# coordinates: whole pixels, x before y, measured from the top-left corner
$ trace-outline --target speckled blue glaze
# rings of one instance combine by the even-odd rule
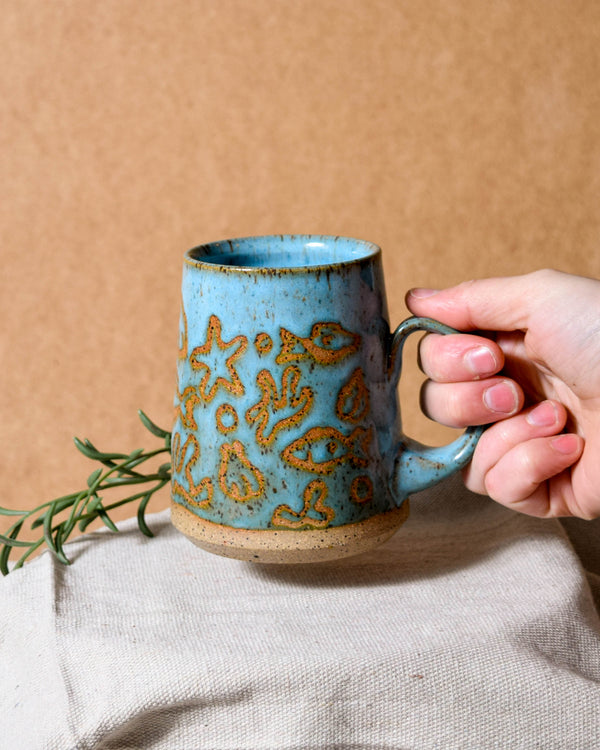
[[[186,253],[182,284],[182,306],[175,423],[173,433],[173,500],[206,520],[240,529],[323,528],[355,523],[400,506],[407,496],[442,480],[469,461],[482,428],[471,428],[449,446],[428,449],[403,436],[397,394],[404,340],[414,329],[450,333],[450,329],[432,320],[411,318],[392,333],[389,327],[380,249],[371,243],[347,238],[297,235],[244,238],[200,246]]]

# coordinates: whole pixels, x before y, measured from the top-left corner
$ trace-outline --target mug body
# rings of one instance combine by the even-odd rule
[[[390,336],[380,250],[372,243],[339,237],[295,235],[245,238],[199,246],[186,254],[183,273],[178,376],[172,444],[172,522],[198,545],[222,555],[263,562],[301,562],[336,558],[370,549],[389,537],[406,518],[409,503],[395,496],[389,482],[401,429],[396,387],[389,374]]]

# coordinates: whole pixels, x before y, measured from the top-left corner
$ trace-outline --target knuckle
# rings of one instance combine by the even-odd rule
[[[558,275],[559,277],[559,272],[554,269],[550,268],[542,268],[534,271],[529,274],[529,278],[533,281],[539,282],[541,286],[548,284],[552,284],[556,279]]]
[[[508,501],[505,488],[502,481],[497,479],[497,472],[490,471],[486,473],[483,479],[483,484],[485,492],[491,499],[502,504],[506,504]]]

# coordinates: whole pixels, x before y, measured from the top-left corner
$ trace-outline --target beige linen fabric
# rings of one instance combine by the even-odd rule
[[[412,517],[393,539],[372,553],[333,563],[293,567],[257,566],[214,556],[199,550],[169,526],[167,511],[149,518],[157,538],[149,540],[138,534],[134,520],[123,523],[120,535],[98,532],[69,544],[72,567],[63,567],[46,554],[0,582],[0,747],[15,750],[127,750],[294,750],[531,748],[589,750],[600,746],[600,624],[583,568],[560,524],[521,516],[466,491],[456,478],[412,499]]]

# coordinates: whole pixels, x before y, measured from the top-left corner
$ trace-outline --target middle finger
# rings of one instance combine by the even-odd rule
[[[459,333],[445,336],[434,334],[426,335],[421,341],[419,347],[419,364],[424,373],[433,380],[445,383],[478,380],[498,373],[504,365],[504,355],[502,349],[495,342],[480,336]]]

